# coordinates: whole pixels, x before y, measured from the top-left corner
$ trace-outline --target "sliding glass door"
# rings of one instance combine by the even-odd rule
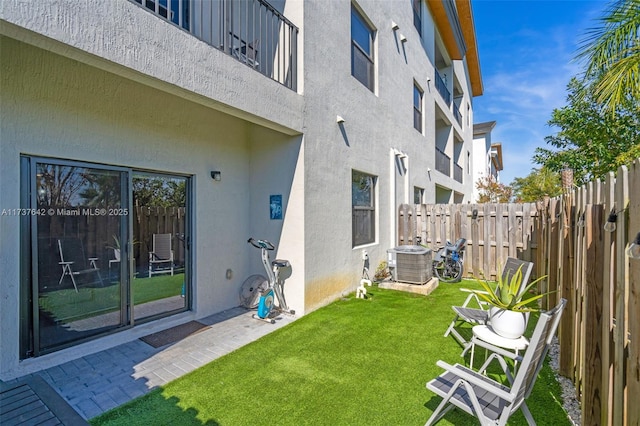
[[[132,325],[137,321],[154,319],[187,309],[189,297],[187,242],[189,237],[187,217],[188,177],[140,173],[127,168],[106,166],[24,156],[22,160],[23,211],[21,227],[22,247],[21,357],[38,356]]]

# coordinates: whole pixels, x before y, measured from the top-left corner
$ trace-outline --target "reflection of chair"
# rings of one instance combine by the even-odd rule
[[[95,257],[86,257],[82,241],[76,238],[66,238],[57,240],[60,259],[59,263],[62,268],[62,274],[58,283],[61,284],[65,276],[69,276],[77,293],[78,291],[76,277],[81,275],[96,274],[100,283],[102,280],[96,262],[99,258]]]
[[[455,328],[458,322],[465,322],[473,324],[486,324],[488,321],[489,311],[485,309],[486,303],[480,301],[480,299],[472,290],[460,289],[463,291],[470,292],[462,306],[451,306],[456,314],[445,333],[445,337],[451,334],[467,349],[469,343]],[[527,286],[534,263],[513,258],[508,257],[502,272],[502,280],[508,281],[522,266],[522,281],[521,286]],[[470,303],[475,300],[479,308],[474,308],[468,307]]]
[[[112,248],[114,255],[114,259],[110,259],[108,264],[109,270],[109,279],[111,279],[111,269],[113,264],[120,264],[121,260],[121,253],[120,249],[114,248]]]
[[[514,377],[504,357],[515,358],[514,354],[486,344],[486,347],[494,352],[477,372],[458,364],[452,366],[442,361],[438,361],[437,365],[445,369],[444,373],[427,383],[427,388],[443,398],[443,399],[425,425],[432,425],[452,409],[457,407],[478,418],[482,425],[505,425],[510,416],[520,408],[529,424],[535,426],[535,422],[525,402],[532,390],[567,300],[562,299],[558,305],[550,311],[541,313],[528,347],[521,360],[521,365]],[[483,374],[493,360],[498,361],[509,383],[509,387],[500,383]]]
[[[153,234],[153,243],[152,250],[149,254],[149,278],[154,274],[161,274],[170,272],[172,276],[174,273],[174,260],[172,246],[172,234]],[[154,266],[161,266],[168,263],[168,267],[158,269],[154,269]]]

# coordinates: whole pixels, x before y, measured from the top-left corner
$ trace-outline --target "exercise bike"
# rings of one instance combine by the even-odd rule
[[[434,255],[433,264],[433,272],[438,278],[440,280],[448,283],[460,281],[463,271],[463,267],[464,251],[466,243],[466,239],[460,238],[452,245],[448,240],[446,245],[438,250]]]
[[[291,275],[291,266],[288,260],[284,260],[278,259],[271,261],[269,255],[269,251],[273,251],[275,247],[272,243],[266,240],[255,240],[253,237],[246,241],[256,248],[261,249],[261,255],[262,263],[268,276],[268,284],[265,288],[258,288],[259,296],[257,311],[252,317],[274,324],[276,320],[271,317],[280,313],[295,315],[295,311],[288,308],[284,296],[283,289],[285,280]]]

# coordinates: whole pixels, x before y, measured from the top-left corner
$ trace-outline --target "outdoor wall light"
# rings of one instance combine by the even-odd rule
[[[391,27],[393,31],[395,31],[399,29],[399,25],[396,22],[392,21],[391,22],[392,27]]]
[[[625,251],[625,252],[630,258],[635,259],[640,259],[640,231],[636,236],[633,242],[631,242]]]
[[[210,174],[211,174],[211,178],[216,181],[221,181],[221,172],[219,171],[211,171]]]
[[[478,217],[478,211],[477,209],[473,209],[472,212],[472,216],[471,216],[473,220],[476,220]]]
[[[338,115],[337,114],[336,121],[339,124],[341,124],[345,122],[345,120],[342,116]]]
[[[617,213],[615,212],[611,212],[608,217],[607,221],[604,226],[604,230],[610,233],[616,231]]]

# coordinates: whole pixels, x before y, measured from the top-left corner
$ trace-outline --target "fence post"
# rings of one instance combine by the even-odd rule
[[[600,424],[604,425],[608,425],[612,424],[613,384],[613,369],[612,352],[614,347],[613,336],[614,289],[615,287],[615,265],[613,264],[615,257],[615,240],[612,233],[605,232],[603,239],[603,270],[604,268],[602,291],[602,325],[601,332],[602,350],[601,407],[601,413]],[[605,181],[603,197],[604,214],[607,215],[614,209],[615,191],[615,175],[610,171]]]
[[[614,330],[614,337],[615,347],[614,351],[613,384],[613,425],[624,425],[626,408],[628,403],[625,385],[625,355],[627,344],[627,305],[629,298],[629,263],[624,252],[627,242],[628,234],[627,230],[626,215],[622,214],[618,216],[616,236],[616,261],[615,314],[616,324]],[[627,169],[624,165],[618,169],[616,181],[616,209],[621,210],[627,208],[629,201],[629,186]]]
[[[602,260],[604,256],[603,249],[603,210],[602,205],[587,205],[585,209],[585,240],[586,244],[584,293],[583,326],[584,333],[582,338],[583,356],[581,378],[582,376],[583,389],[581,401],[583,425],[600,425],[603,402],[607,400],[602,391],[602,332],[603,320],[602,313],[603,309],[602,298],[604,270]]]
[[[629,259],[629,291],[630,295],[628,309],[629,320],[628,321],[631,338],[628,345],[627,368],[627,376],[626,380],[628,395],[632,395],[636,400],[640,394],[640,259]],[[632,241],[640,231],[640,159],[636,159],[629,170],[629,194],[630,198],[628,214],[629,222],[628,241]],[[627,424],[640,424],[640,404],[634,404],[628,403]]]

